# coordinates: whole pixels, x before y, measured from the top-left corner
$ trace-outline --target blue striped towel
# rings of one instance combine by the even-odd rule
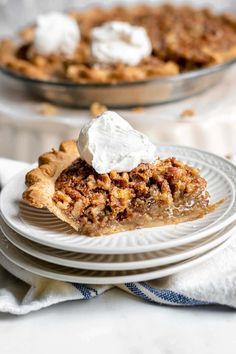
[[[216,304],[221,305],[225,305],[236,308],[236,239],[234,236],[225,248],[217,254],[203,263],[176,274],[160,279],[144,282],[119,284],[115,286],[124,291],[142,299],[145,301],[158,304],[180,306],[192,306],[211,305]],[[98,286],[61,282],[44,278],[24,270],[15,265],[1,255],[0,256],[0,293],[0,312],[8,312],[14,314],[24,314],[44,308],[57,303],[72,300],[89,300],[106,292],[113,288],[115,285],[102,285]],[[0,163],[2,167],[7,165],[8,176],[9,178],[9,170],[13,173],[18,172],[23,165],[12,161],[1,159]],[[6,181],[1,173],[4,168],[2,168],[0,173],[0,181]]]

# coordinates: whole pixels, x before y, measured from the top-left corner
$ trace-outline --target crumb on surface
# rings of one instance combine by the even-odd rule
[[[226,154],[225,157],[226,159],[231,160],[232,158],[232,154]]]
[[[107,111],[107,107],[104,105],[98,102],[95,102],[90,105],[90,113],[93,118],[95,118],[100,115],[106,111]]]
[[[144,108],[139,106],[140,107],[133,107],[132,110],[134,112],[140,113],[144,111]]]
[[[58,114],[58,108],[54,105],[50,103],[44,102],[46,103],[41,103],[37,108],[38,113],[45,116],[54,116]]]
[[[182,111],[180,115],[180,117],[184,118],[187,117],[191,117],[195,115],[195,113],[193,109],[186,109]]]

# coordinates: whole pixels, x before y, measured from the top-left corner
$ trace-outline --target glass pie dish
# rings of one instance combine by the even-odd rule
[[[94,102],[99,102],[111,108],[119,108],[143,106],[171,102],[186,98],[197,94],[212,87],[220,81],[224,75],[225,71],[236,62],[236,58],[223,63],[198,70],[190,71],[171,76],[165,76],[143,80],[125,81],[114,83],[82,83],[59,81],[52,81],[33,79],[25,76],[5,67],[0,67],[0,71],[10,79],[15,81],[22,89],[39,98],[61,105],[74,107],[87,108]],[[32,23],[38,15],[43,12],[48,12],[53,10],[62,11],[68,10],[68,5],[67,1],[42,1],[38,2],[30,0],[9,0],[0,2],[0,29],[1,37],[12,35],[27,24]],[[77,9],[83,9],[89,6],[108,6],[107,2],[103,1],[90,1],[70,1],[70,8]],[[109,1],[109,6],[116,4],[130,4],[143,3],[143,1]],[[233,10],[233,2],[226,1],[221,10]],[[197,3],[197,1],[191,1],[191,5]],[[19,14],[16,19],[15,13]]]

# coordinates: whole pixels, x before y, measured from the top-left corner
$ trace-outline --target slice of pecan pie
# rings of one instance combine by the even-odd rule
[[[112,172],[104,174],[99,174],[79,156],[76,141],[68,141],[61,144],[59,150],[44,154],[39,159],[39,167],[29,172],[26,177],[27,188],[23,195],[23,199],[29,204],[37,208],[47,208],[59,218],[69,224],[81,234],[92,236],[104,235],[132,229],[175,223],[191,220],[204,216],[209,210],[209,195],[206,189],[207,182],[200,175],[198,170],[183,163],[173,158],[159,159],[154,163],[142,163],[129,172]]]

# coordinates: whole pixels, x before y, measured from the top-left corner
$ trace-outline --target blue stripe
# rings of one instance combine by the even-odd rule
[[[126,283],[124,284],[129,291],[136,296],[150,302],[155,303],[163,304],[163,301],[168,302],[171,304],[176,305],[189,306],[210,305],[215,304],[209,302],[198,300],[192,298],[175,292],[171,290],[165,289],[156,288],[151,286],[146,282],[141,282],[137,283]],[[88,300],[94,297],[99,295],[98,291],[92,287],[81,284],[75,283],[71,283],[74,287],[80,291],[84,299]],[[148,294],[148,292],[154,295],[157,298],[150,297]]]
[[[88,286],[86,286],[87,289],[95,293],[95,296],[98,296],[99,295],[98,291],[94,288],[92,288]]]
[[[80,291],[84,298],[84,299],[88,300],[92,298],[91,294],[89,290],[85,285],[77,283],[71,283],[74,287]]]
[[[125,283],[124,285],[135,295],[144,299],[147,301],[149,301],[153,302],[154,301],[150,298],[144,293],[139,289],[135,283]]]
[[[189,306],[200,305],[206,305],[213,304],[208,302],[194,299],[180,294],[175,292],[171,290],[163,289],[159,289],[152,287],[145,282],[140,282],[141,287],[142,286],[153,294],[161,299],[169,302],[174,304],[181,305]]]

